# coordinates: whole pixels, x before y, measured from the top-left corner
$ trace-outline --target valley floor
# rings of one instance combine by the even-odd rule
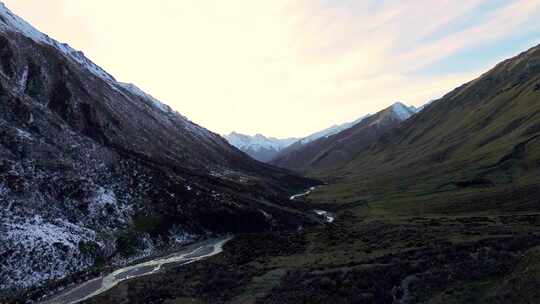
[[[85,303],[352,303],[532,303],[540,296],[540,213],[530,209],[521,211],[469,213],[427,213],[411,215],[386,214],[370,211],[376,204],[361,203],[351,204],[317,204],[317,197],[324,197],[325,187],[315,192],[310,207],[334,211],[337,215],[334,222],[287,233],[246,234],[238,236],[224,246],[224,252],[201,262],[181,267],[170,267],[161,273],[124,282],[103,294],[91,299]]]
[[[163,267],[171,264],[180,265],[187,265],[204,259],[222,252],[222,248],[225,243],[232,239],[232,237],[223,237],[221,238],[211,239],[186,246],[179,251],[169,255],[152,259],[133,265],[118,269],[108,275],[99,277],[88,281],[68,290],[57,296],[45,302],[51,304],[71,304],[78,303],[96,296],[114,287],[121,282],[138,278],[149,275],[154,275],[161,271]]]

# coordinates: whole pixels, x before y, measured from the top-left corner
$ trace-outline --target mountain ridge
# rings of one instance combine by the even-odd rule
[[[327,170],[331,167],[337,166],[352,159],[358,150],[374,141],[378,137],[391,128],[395,127],[416,113],[416,109],[407,106],[400,102],[396,102],[387,108],[372,115],[369,115],[358,120],[357,123],[335,134],[326,137],[322,137],[314,141],[304,144],[300,141],[283,150],[271,163],[271,164],[304,173],[313,173],[313,171]]]
[[[194,123],[133,85],[120,83],[79,52],[37,31],[2,5],[0,9],[0,195],[1,243],[0,294],[4,296],[80,273],[113,261],[120,262],[153,254],[212,234],[292,229],[314,222],[312,218],[290,206],[282,206],[290,195],[312,185],[317,182],[253,160],[227,143],[222,137]]]

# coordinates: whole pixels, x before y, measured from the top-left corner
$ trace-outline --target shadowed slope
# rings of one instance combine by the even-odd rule
[[[304,144],[293,145],[280,153],[271,163],[275,165],[293,170],[310,174],[319,174],[324,175],[324,172],[329,169],[342,166],[351,160],[360,152],[376,141],[384,132],[396,127],[403,121],[409,118],[414,113],[411,109],[400,103],[397,103],[373,115],[367,117],[361,120],[351,127],[334,135],[327,137],[323,137],[314,141]]]

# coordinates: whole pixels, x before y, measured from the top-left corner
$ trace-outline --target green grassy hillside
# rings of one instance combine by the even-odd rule
[[[456,89],[405,122],[399,127],[385,134],[373,145],[357,154],[354,160],[338,169],[317,173],[318,177],[326,178],[331,184],[316,194],[320,199],[350,203],[362,201],[375,202],[373,208],[382,213],[416,214],[426,212],[467,212],[514,211],[537,210],[540,179],[540,47],[536,47],[500,64],[479,78]]]

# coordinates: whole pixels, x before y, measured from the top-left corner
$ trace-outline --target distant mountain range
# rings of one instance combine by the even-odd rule
[[[229,143],[257,160],[264,162],[270,162],[282,154],[282,151],[292,146],[296,149],[301,146],[306,145],[314,141],[334,135],[350,128],[372,115],[368,114],[353,121],[335,125],[302,138],[292,138],[280,139],[272,137],[267,137],[261,134],[257,134],[253,136],[242,134],[235,132],[223,136]],[[420,110],[412,106],[407,106],[399,102],[394,105],[400,105],[399,108],[400,114],[395,114],[405,116],[410,112],[414,113]]]
[[[267,162],[271,160],[282,150],[298,140],[297,138],[278,139],[271,137],[267,137],[261,134],[257,134],[253,136],[246,135],[234,132],[232,132],[228,135],[223,136],[232,145],[251,156],[253,158],[263,162]]]

